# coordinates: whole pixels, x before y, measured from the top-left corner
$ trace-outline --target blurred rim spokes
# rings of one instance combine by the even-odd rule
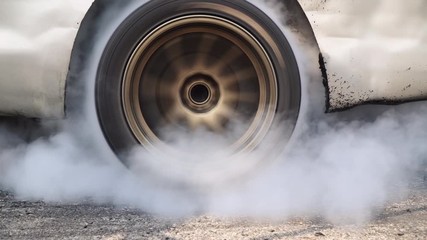
[[[199,44],[198,51],[198,58],[196,58],[196,64],[199,63],[204,66],[206,66],[204,54],[210,52],[214,44],[218,41],[218,37],[217,36],[205,33],[203,34],[202,35],[201,40]]]
[[[231,104],[237,102],[253,104],[258,104],[260,100],[259,97],[260,96],[256,93],[250,92],[230,92],[224,94],[224,98],[223,100],[225,104]]]
[[[254,75],[258,74],[256,73],[255,69],[248,67],[246,68],[241,68],[235,71],[227,73],[228,74],[222,74],[218,76],[218,79],[220,79],[221,83],[225,88],[230,87],[230,85],[236,84],[237,81],[241,84],[245,84],[246,81],[254,80]]]
[[[212,71],[218,74],[221,74],[227,66],[233,63],[239,56],[243,56],[244,54],[241,49],[233,45],[232,47],[225,52],[217,62],[217,63],[212,66],[210,66],[211,70]]]
[[[123,77],[122,98],[124,112],[130,128],[138,141],[148,148],[168,145],[163,143],[162,128],[181,125],[190,130],[205,129],[220,134],[231,129],[226,125],[240,120],[242,131],[238,137],[230,140],[231,149],[236,152],[250,150],[260,142],[272,124],[277,104],[277,84],[274,70],[268,55],[260,43],[247,31],[237,24],[220,17],[205,15],[191,15],[174,19],[161,25],[148,34],[139,44],[130,57]]]

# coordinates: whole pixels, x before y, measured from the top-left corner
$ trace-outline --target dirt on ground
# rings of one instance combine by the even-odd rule
[[[339,226],[333,225],[321,219],[296,218],[280,222],[268,223],[242,219],[221,218],[210,216],[197,216],[188,219],[174,220],[153,216],[136,209],[124,208],[106,205],[98,205],[90,203],[76,204],[55,204],[36,201],[19,200],[6,191],[0,191],[0,239],[126,239],[257,239],[261,240],[274,239],[427,239],[427,188],[425,183],[411,191],[407,198],[395,203],[391,203],[381,211],[377,213],[375,218],[369,223],[358,225],[345,225]]]

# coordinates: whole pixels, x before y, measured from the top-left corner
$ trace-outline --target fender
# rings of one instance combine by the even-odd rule
[[[427,1],[421,0],[401,1],[379,0],[375,1],[369,0],[299,0],[300,3],[309,19],[317,39],[321,51],[325,59],[327,71],[327,78],[326,85],[328,97],[327,108],[328,112],[343,110],[362,104],[370,103],[387,104],[396,104],[410,101],[427,100]]]

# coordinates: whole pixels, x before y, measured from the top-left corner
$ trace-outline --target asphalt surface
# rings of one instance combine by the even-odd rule
[[[16,199],[12,194],[0,190],[0,239],[171,239],[253,239],[257,240],[276,239],[427,239],[427,184],[424,180],[411,190],[407,198],[397,202],[391,203],[381,211],[377,213],[375,218],[369,223],[361,225],[351,225],[335,226],[320,219],[295,218],[280,222],[257,222],[252,220],[219,218],[211,216],[197,216],[188,219],[176,220],[155,217],[135,209],[123,208],[106,205],[98,205],[89,203],[77,204],[56,204]]]

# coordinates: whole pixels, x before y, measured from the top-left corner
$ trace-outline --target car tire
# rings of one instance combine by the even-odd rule
[[[221,135],[234,130],[232,123],[237,121],[243,128],[241,135],[229,141],[233,156],[251,153],[257,149],[268,149],[267,153],[284,149],[296,125],[301,103],[301,80],[298,66],[293,50],[281,28],[265,13],[247,1],[223,0],[157,0],[145,2],[128,4],[120,9],[131,9],[131,13],[112,21],[108,13],[116,6],[110,1],[96,1],[82,25],[73,55],[68,83],[68,113],[72,116],[84,109],[87,103],[94,106],[98,122],[106,141],[122,162],[129,167],[133,164],[128,155],[137,146],[155,153],[168,153],[169,143],[161,130],[174,128],[192,131],[199,128]],[[89,63],[87,52],[93,52],[100,35],[106,39],[98,59]],[[109,21],[118,23],[108,34],[99,26]],[[216,116],[213,112],[222,108],[232,109],[230,116]],[[179,117],[170,115],[172,105],[179,105]],[[87,79],[81,77],[85,71],[96,72]],[[221,81],[224,75],[228,75],[230,86]],[[263,162],[271,156],[262,155],[257,162]],[[250,95],[254,103],[247,103],[246,95]],[[213,116],[218,118],[217,123],[209,123]],[[200,68],[197,61],[207,63]],[[226,104],[228,99],[238,99]],[[173,159],[173,153],[165,156]],[[195,118],[199,125],[193,125]]]

